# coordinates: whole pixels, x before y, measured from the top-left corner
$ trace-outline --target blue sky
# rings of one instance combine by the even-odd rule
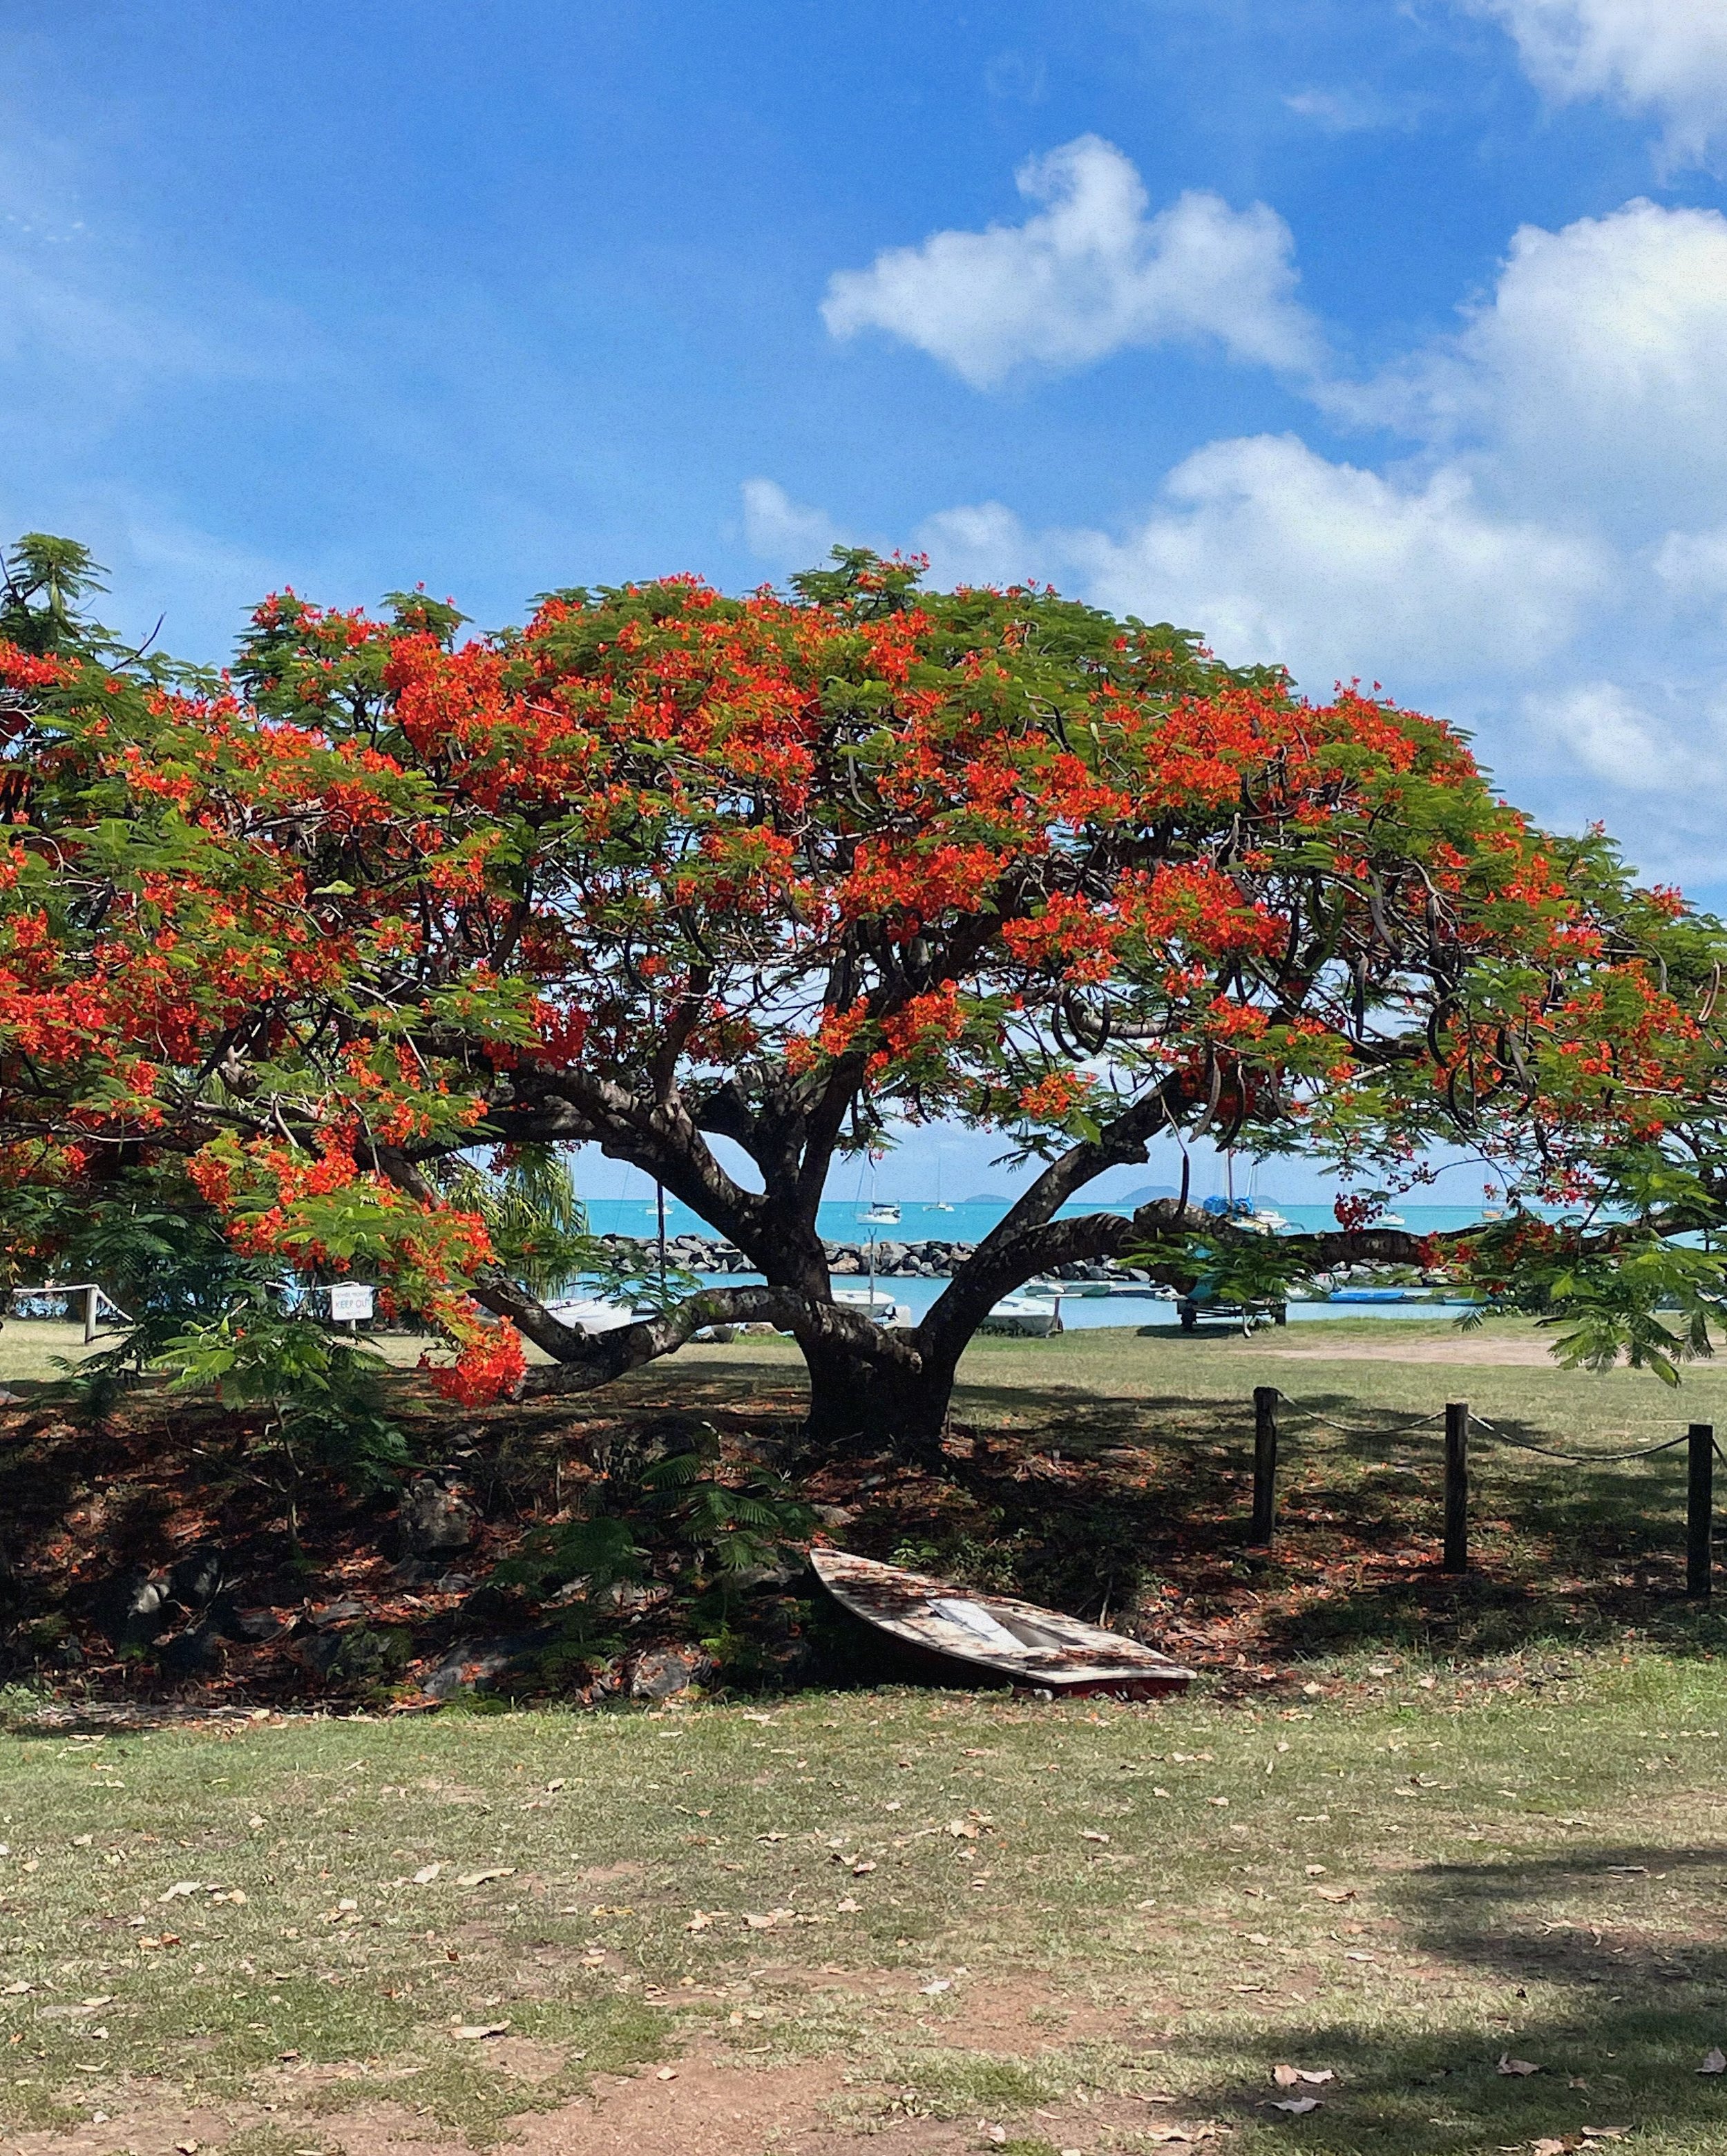
[[[1602,818],[1642,867],[1716,904],[1727,899],[1719,829],[1727,711],[1727,10],[1714,0],[1061,0],[1053,5],[569,4],[569,0],[297,0],[295,8],[0,0],[0,526],[78,535],[113,569],[111,618],[191,657],[224,656],[247,602],[280,583],[345,603],[421,579],[486,624],[520,619],[537,589],[692,567],[735,589],[805,565],[838,536],[928,550],[936,578],[1041,576],[1102,603],[1200,628],[1231,659],[1284,659],[1312,692],[1354,674],[1468,726],[1513,797],[1556,824]]]

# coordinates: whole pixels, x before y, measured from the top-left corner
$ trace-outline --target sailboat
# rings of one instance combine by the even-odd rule
[[[875,1188],[876,1166],[878,1156],[872,1147],[867,1156],[871,1189],[869,1204],[860,1211],[856,1216],[860,1222],[871,1225],[898,1225],[901,1219],[901,1206],[897,1203],[878,1200]]]
[[[922,1209],[925,1212],[952,1213],[955,1208],[943,1199],[943,1173],[941,1149],[938,1148],[936,1161],[936,1185],[934,1199],[923,1204]]]

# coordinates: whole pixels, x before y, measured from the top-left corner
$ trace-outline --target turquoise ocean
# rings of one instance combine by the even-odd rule
[[[1009,1209],[1009,1200],[939,1204],[920,1201],[898,1201],[898,1224],[869,1224],[862,1217],[870,1206],[863,1200],[828,1200],[819,1209],[818,1228],[825,1240],[866,1245],[872,1233],[878,1240],[906,1244],[932,1240],[976,1243],[997,1224]],[[1068,1329],[1174,1323],[1171,1306],[1159,1298],[1089,1298],[1076,1296],[1062,1301],[1062,1321]],[[1463,1305],[1294,1302],[1288,1308],[1292,1322],[1367,1317],[1390,1321],[1455,1316]],[[651,1199],[588,1199],[589,1220],[593,1232],[650,1240],[655,1235],[655,1207]],[[1395,1204],[1391,1209],[1411,1232],[1426,1235],[1468,1226],[1483,1217],[1479,1206]],[[921,1317],[946,1286],[942,1280],[897,1279],[881,1282],[883,1289]],[[1337,1226],[1330,1204],[1264,1202],[1293,1227],[1313,1230]],[[712,1235],[714,1231],[691,1209],[668,1197],[666,1206],[668,1235]],[[1106,1204],[1082,1203],[1063,1208],[1063,1218],[1115,1209]],[[707,1276],[716,1285],[743,1285],[758,1276]]]

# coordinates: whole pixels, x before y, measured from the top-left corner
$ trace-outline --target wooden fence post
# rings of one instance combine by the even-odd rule
[[[1253,1504],[1249,1544],[1269,1548],[1272,1539],[1275,1520],[1278,1430],[1277,1419],[1277,1388],[1264,1386],[1254,1389],[1255,1441]]]
[[[1692,1424],[1688,1431],[1688,1471],[1687,1539],[1687,1597],[1705,1599],[1711,1595],[1714,1431],[1712,1424]]]
[[[1443,1569],[1447,1573],[1462,1573],[1467,1570],[1468,1491],[1467,1445],[1469,1410],[1466,1402],[1451,1402],[1445,1408],[1445,1516]]]

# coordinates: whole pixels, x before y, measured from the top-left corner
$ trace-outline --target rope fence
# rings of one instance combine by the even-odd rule
[[[1347,1424],[1292,1399],[1274,1386],[1256,1388],[1253,1396],[1255,1435],[1253,1503],[1248,1546],[1269,1550],[1276,1527],[1276,1484],[1280,1435],[1280,1406],[1291,1411],[1293,1418],[1352,1437],[1401,1438],[1436,1424],[1443,1424],[1444,1519],[1443,1572],[1460,1574],[1468,1570],[1469,1433],[1472,1426],[1498,1444],[1571,1466],[1608,1465],[1651,1458],[1684,1447],[1688,1455],[1687,1532],[1687,1597],[1703,1600],[1712,1594],[1714,1462],[1727,1459],[1711,1424],[1656,1423],[1651,1427],[1678,1427],[1680,1434],[1647,1445],[1614,1451],[1559,1450],[1503,1430],[1471,1411],[1467,1402],[1450,1402],[1438,1413],[1404,1420],[1395,1426]]]

